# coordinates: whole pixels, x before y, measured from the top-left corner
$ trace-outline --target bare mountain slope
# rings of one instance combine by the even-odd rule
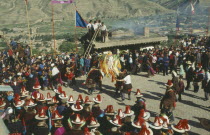
[[[131,17],[142,16],[153,15],[159,13],[161,13],[172,12],[172,11],[158,4],[158,3],[147,0],[77,0],[77,8],[81,15],[86,19],[95,18],[95,17],[100,18],[118,18]],[[3,24],[14,24],[25,23],[26,21],[24,0],[1,0],[0,5],[0,23]],[[28,5],[30,21],[33,23],[38,21],[45,20],[45,19],[50,21],[52,12],[51,11],[51,7],[50,0],[28,0],[29,4]],[[55,4],[54,7],[55,19],[61,19],[66,18],[70,19],[74,17],[74,11],[75,9],[73,4]]]

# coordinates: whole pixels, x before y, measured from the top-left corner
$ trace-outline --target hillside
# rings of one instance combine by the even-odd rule
[[[164,13],[172,12],[172,10],[166,8],[155,2],[147,0],[87,0],[77,0],[77,8],[80,13],[85,19],[100,18],[119,18],[130,17],[145,16]],[[3,24],[17,24],[24,23],[26,22],[25,11],[25,5],[24,0],[13,0],[5,1],[7,0],[2,0],[0,3],[0,23]],[[43,20],[48,20],[48,22],[51,18],[51,7],[50,0],[28,0],[28,5],[30,20],[33,23],[42,21]],[[73,4],[55,4],[54,7],[55,19],[57,19],[61,20],[66,18],[70,19],[70,18],[74,17],[74,9],[75,9]]]

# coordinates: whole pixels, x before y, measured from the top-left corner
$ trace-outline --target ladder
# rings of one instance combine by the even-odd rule
[[[93,43],[98,34],[100,30],[100,27],[98,27],[96,31],[95,31],[93,36],[84,54],[84,58],[88,58],[88,57],[93,46]]]
[[[9,49],[13,50],[12,49],[10,45],[9,40],[3,35],[2,34],[0,38],[2,38],[6,43],[9,48]],[[22,66],[22,62],[21,64],[20,62],[17,57],[17,56],[13,54],[15,60]]]

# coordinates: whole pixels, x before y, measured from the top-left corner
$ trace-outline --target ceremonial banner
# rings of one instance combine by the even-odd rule
[[[51,3],[56,4],[70,4],[74,2],[73,0],[52,0]]]
[[[77,10],[76,12],[76,20],[75,24],[76,22],[76,27],[86,28],[87,26],[86,20],[85,22],[84,20],[78,12]]]

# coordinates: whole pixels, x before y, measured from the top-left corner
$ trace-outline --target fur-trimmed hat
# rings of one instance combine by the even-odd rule
[[[19,100],[14,100],[14,106],[16,107],[20,107],[26,102],[23,100],[17,99]]]
[[[59,102],[55,96],[51,98],[53,99],[52,100],[46,103],[49,104],[54,104],[59,103]]]
[[[79,125],[84,123],[85,122],[84,119],[81,118],[80,114],[74,114],[76,115],[75,120],[72,120],[73,125],[74,124],[78,124]]]
[[[35,119],[39,120],[43,120],[48,119],[48,116],[46,116],[46,110],[43,108],[41,108],[38,113],[35,117]]]
[[[141,128],[143,124],[144,126],[145,124],[148,128],[149,126],[149,125],[142,117],[138,117],[138,119],[134,122],[132,122],[132,126],[133,126],[137,128]]]
[[[95,96],[93,99],[93,101],[96,103],[100,103],[98,104],[102,103],[101,95],[99,93],[96,98]]]
[[[139,133],[137,134],[140,135],[153,135],[153,131],[145,125],[142,125],[142,127]]]
[[[121,119],[125,117],[125,115],[122,111],[122,109],[118,109],[118,114],[116,115],[120,116]]]
[[[46,100],[52,100],[52,98],[50,94],[50,91],[49,93],[48,91]]]
[[[62,86],[58,86],[58,88],[53,90],[55,91],[54,92],[58,94],[61,94],[62,92]]]
[[[184,133],[185,131],[189,131],[191,128],[189,124],[188,125],[188,120],[184,119],[181,119],[177,125],[172,125],[171,128],[175,131],[180,133]]]
[[[52,120],[58,120],[63,118],[63,116],[59,114],[58,110],[55,110],[52,114]]]
[[[76,104],[72,105],[71,108],[73,111],[81,111],[83,108],[83,106],[79,104],[81,103],[78,101],[76,101]]]
[[[89,125],[86,126],[89,128],[99,127],[100,126],[100,122],[99,124],[96,119],[92,116],[90,119],[90,121]]]
[[[107,107],[104,111],[106,116],[107,115],[115,115],[115,112],[113,108],[113,105],[107,105]]]
[[[46,100],[46,99],[42,93],[40,93],[40,95],[38,99],[38,101],[41,101],[42,102]]]
[[[135,94],[136,97],[143,97],[143,95],[140,91],[140,89],[137,89],[137,90]]]
[[[141,109],[138,117],[141,117],[145,119],[145,120],[149,119],[150,115],[150,113],[149,112],[145,112],[145,110],[143,109]]]
[[[67,99],[67,103],[74,104],[75,102],[72,95],[70,95],[68,101]]]
[[[84,104],[92,104],[92,102],[87,95],[85,98]]]
[[[83,102],[83,98],[81,94],[79,94],[78,97],[77,101],[82,102]]]
[[[32,98],[33,99],[38,99],[40,97],[40,93],[36,91],[34,93],[33,91]]]
[[[33,107],[37,105],[38,104],[34,103],[33,99],[29,98],[31,99],[26,100],[25,104],[27,108],[28,107]]]
[[[154,123],[151,123],[150,126],[151,128],[156,129],[161,129],[162,127],[162,122],[161,124],[162,120],[160,117],[155,117]]]
[[[21,90],[21,97],[25,97],[29,95],[29,91],[26,90],[24,85],[23,87],[22,85]]]
[[[41,88],[38,78],[35,79],[35,85],[34,83],[33,89],[40,89]]]
[[[120,116],[116,115],[116,116],[113,120],[109,120],[111,124],[112,124],[118,127],[122,126],[122,122],[120,118]]]
[[[164,85],[171,87],[173,86],[172,80],[168,80],[168,82]]]
[[[134,113],[135,112],[130,109],[130,106],[126,106],[125,109],[124,113],[126,117],[127,116],[132,116]]]
[[[66,91],[62,91],[59,96],[59,98],[63,99],[67,99],[68,97],[65,92]]]

